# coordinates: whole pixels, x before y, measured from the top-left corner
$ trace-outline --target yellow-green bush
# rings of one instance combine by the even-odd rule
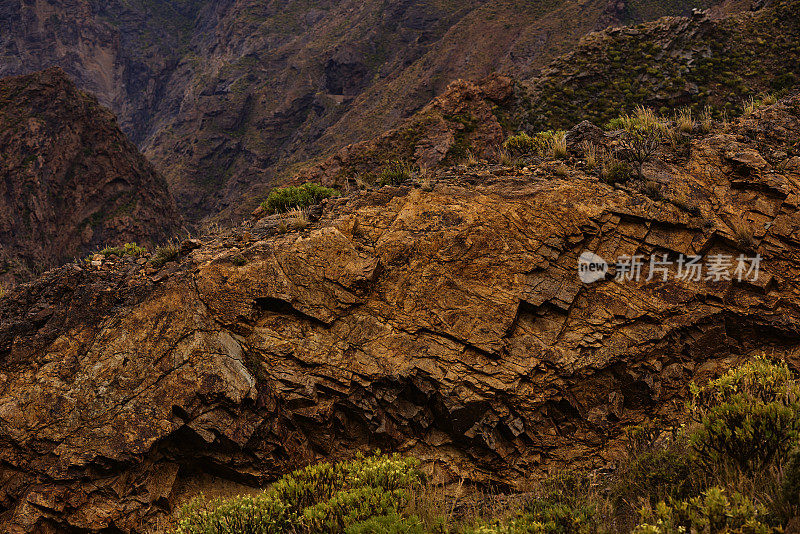
[[[138,245],[137,243],[125,243],[124,245],[113,247],[107,247],[100,251],[100,254],[106,256],[115,255],[120,257],[125,256],[141,256],[147,253],[147,249]]]
[[[414,459],[383,455],[359,456],[353,460],[334,464],[322,463],[299,470],[282,478],[262,494],[225,500],[206,501],[201,498],[189,504],[184,511],[177,530],[177,534],[239,534],[254,532],[269,534],[291,532],[312,534],[351,532],[366,533],[381,527],[390,528],[392,517],[401,515],[410,500],[410,493],[422,483],[422,475]],[[406,523],[410,527],[416,524],[410,517]],[[396,532],[392,530],[374,530],[374,532]]]
[[[528,155],[545,155],[548,151],[552,151],[555,156],[561,158],[566,156],[566,147],[564,139],[564,131],[555,131],[549,130],[530,135],[524,132],[510,137],[504,142],[503,147],[512,154],[517,156]]]
[[[319,203],[324,199],[338,196],[340,194],[336,190],[309,182],[298,187],[292,186],[273,189],[267,199],[260,205],[270,214],[285,212],[293,208],[305,208]]]
[[[698,426],[690,435],[690,439],[701,461],[708,466],[717,467],[726,464],[733,464],[745,471],[761,469],[772,462],[784,459],[800,434],[800,391],[795,378],[786,364],[772,362],[763,357],[758,357],[730,371],[703,387],[692,386],[691,390],[693,399],[691,404]]]
[[[507,522],[481,525],[465,531],[466,534],[592,534],[600,529],[600,519],[591,488],[592,481],[585,472],[565,472],[544,480],[536,498],[531,501],[518,513]]]
[[[765,508],[738,493],[734,493],[729,497],[722,488],[712,487],[696,497],[686,500],[672,500],[660,502],[654,510],[645,508],[641,511],[642,523],[634,529],[634,534],[678,534],[701,533],[714,534],[718,533],[735,534],[769,534],[781,532],[781,528],[776,528],[770,525]]]

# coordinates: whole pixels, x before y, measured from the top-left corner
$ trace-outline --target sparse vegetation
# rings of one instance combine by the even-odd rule
[[[703,110],[699,118],[699,122],[701,129],[704,133],[709,133],[713,128],[713,111],[710,105],[706,105]]]
[[[744,105],[744,115],[747,116],[752,115],[756,111],[762,107],[775,104],[777,102],[777,98],[773,94],[769,94],[758,98],[752,97],[752,96],[747,99]]]
[[[301,230],[306,228],[310,223],[307,211],[299,208],[294,208],[281,215],[282,222],[287,230]]]
[[[292,186],[274,189],[269,195],[267,199],[262,203],[262,207],[270,214],[285,212],[293,208],[306,208],[319,203],[325,199],[335,197],[339,195],[337,191],[333,189],[309,182],[298,187]]]
[[[657,106],[666,110],[688,105],[696,116],[708,105],[714,106],[714,119],[721,120],[724,115],[739,116],[743,109],[743,97],[767,93],[782,94],[797,87],[800,71],[796,58],[800,48],[800,25],[796,16],[798,5],[796,0],[775,1],[752,16],[736,16],[714,21],[693,21],[687,28],[671,21],[672,27],[650,22],[633,33],[607,33],[601,39],[587,40],[572,53],[556,60],[547,74],[538,78],[530,96],[530,104],[519,120],[534,129],[565,128],[585,120],[604,125],[622,112],[630,112],[636,105]]]
[[[499,153],[499,164],[510,167],[517,167],[521,166],[521,162],[519,158],[514,156],[510,150],[506,148],[502,148]]]
[[[626,158],[634,165],[637,176],[640,180],[644,178],[643,166],[654,156],[661,144],[664,125],[651,110],[641,107],[637,107],[635,114],[631,116],[625,116],[620,119],[623,126],[622,144],[625,150]]]
[[[694,122],[691,108],[685,107],[679,110],[676,115],[675,119],[676,127],[679,132],[686,133],[691,133],[694,128]]]

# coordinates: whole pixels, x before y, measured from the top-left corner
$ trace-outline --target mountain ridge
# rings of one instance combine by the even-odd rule
[[[0,250],[0,280],[12,283],[22,281],[42,271],[104,247],[134,240],[152,247],[176,235],[183,227],[182,218],[177,212],[164,179],[119,130],[114,115],[100,105],[94,97],[77,90],[62,70],[53,68],[35,74],[0,80]]]

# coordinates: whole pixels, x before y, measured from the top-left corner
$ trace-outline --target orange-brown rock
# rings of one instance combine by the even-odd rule
[[[800,336],[798,206],[800,176],[790,163],[800,149],[800,98],[764,109],[735,125],[695,141],[688,161],[659,160],[645,170],[662,184],[665,200],[651,200],[631,186],[614,188],[572,166],[564,176],[500,167],[461,167],[441,174],[432,191],[391,186],[327,202],[319,219],[301,231],[281,233],[259,225],[205,238],[201,247],[187,246],[185,256],[156,272],[131,260],[107,261],[95,269],[73,264],[49,273],[0,300],[0,528],[9,532],[152,531],[198,480],[227,480],[256,487],[301,464],[377,446],[420,456],[438,477],[517,488],[536,474],[575,463],[613,468],[623,427],[657,416],[676,417],[690,380],[701,380],[758,350],[787,356],[793,365]],[[682,281],[675,278],[629,281],[615,279],[614,272],[590,285],[577,277],[577,257],[587,249],[611,261],[622,255],[761,255],[760,276],[756,281]],[[731,153],[759,163],[744,170]]]
[[[164,180],[120,131],[112,113],[99,105],[96,99],[78,90],[60,69],[54,68],[32,75],[0,80],[0,282],[29,279],[31,275],[102,247],[132,241],[152,245],[173,236],[182,226]]]

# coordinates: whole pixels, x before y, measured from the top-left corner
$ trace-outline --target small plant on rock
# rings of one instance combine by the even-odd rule
[[[614,184],[627,182],[631,176],[631,170],[629,165],[625,162],[611,156],[607,161],[605,161],[601,170],[601,176],[607,183]]]
[[[606,129],[622,130],[621,143],[625,159],[634,165],[638,179],[643,179],[643,167],[655,154],[660,146],[667,129],[652,110],[638,105],[633,115],[625,115],[611,121],[606,125]]]
[[[584,155],[585,163],[589,169],[593,169],[597,167],[599,158],[599,150],[597,146],[593,143],[586,141],[580,144]]]
[[[288,211],[282,215],[282,219],[285,223],[288,229],[297,230],[302,230],[309,226],[310,222],[307,211],[299,208],[295,208]]]
[[[713,112],[711,106],[707,105],[704,108],[699,118],[699,123],[701,128],[704,133],[709,133],[713,128]]]

